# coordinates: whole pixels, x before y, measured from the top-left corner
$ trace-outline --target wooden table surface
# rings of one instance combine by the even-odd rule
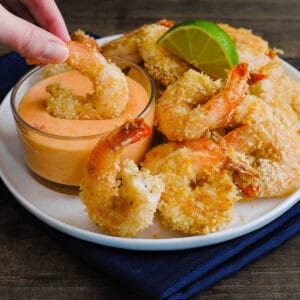
[[[207,0],[201,1],[191,0],[187,1],[175,0],[145,0],[141,1],[131,0],[104,0],[100,1],[92,0],[57,1],[70,32],[80,28],[104,36],[129,31],[142,24],[164,18],[179,20],[193,19],[197,18],[229,23],[235,26],[241,26],[249,28],[269,41],[271,46],[283,49],[285,53],[284,58],[300,70],[300,0],[285,1],[281,0],[248,1],[240,0]],[[114,281],[105,274],[84,263],[69,253],[48,236],[34,219],[12,199],[8,200],[0,198],[0,299],[136,299],[131,293],[121,288],[118,283]],[[226,279],[214,285],[193,298],[195,299],[300,299],[300,236],[298,235],[267,255]],[[0,46],[0,54],[7,52],[6,48]],[[1,195],[3,196],[5,187],[0,183]]]

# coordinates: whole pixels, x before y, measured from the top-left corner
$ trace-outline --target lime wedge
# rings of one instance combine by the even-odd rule
[[[194,20],[180,23],[171,28],[162,36],[160,38],[157,43],[166,50],[186,61],[188,63],[208,74],[215,78],[225,77],[226,75],[225,69],[229,68],[239,63],[238,56],[235,45],[230,37],[226,32],[213,22],[202,20]]]

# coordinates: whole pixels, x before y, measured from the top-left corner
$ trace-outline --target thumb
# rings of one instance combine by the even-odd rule
[[[1,5],[0,6],[0,42],[13,49],[23,56],[36,59],[37,60],[45,62],[51,62],[56,63],[65,61],[68,56],[68,51],[67,47],[63,41],[54,35],[41,28],[38,27],[12,14]]]

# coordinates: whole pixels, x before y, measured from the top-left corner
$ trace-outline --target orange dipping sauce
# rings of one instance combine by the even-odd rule
[[[65,87],[71,89],[75,95],[84,95],[89,92],[91,93],[93,88],[90,80],[76,71],[71,71],[53,76],[42,80],[33,86],[26,92],[19,105],[18,110],[19,115],[25,122],[39,131],[24,128],[18,123],[19,134],[23,146],[25,161],[29,168],[35,173],[44,178],[54,182],[66,185],[78,186],[84,174],[87,161],[90,154],[93,148],[100,138],[108,134],[109,132],[129,119],[133,119],[139,116],[148,105],[151,97],[146,89],[134,79],[127,77],[129,90],[129,100],[125,110],[121,116],[117,118],[105,120],[74,120],[62,119],[51,116],[46,109],[47,99],[50,95],[46,92],[46,88],[50,83],[57,82],[63,83]],[[151,137],[148,137],[135,144],[129,146],[125,155],[127,157],[138,161],[142,159],[149,146]],[[149,126],[152,127],[154,120],[154,101],[142,116]]]

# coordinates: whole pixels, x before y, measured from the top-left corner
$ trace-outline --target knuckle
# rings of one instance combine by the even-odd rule
[[[33,46],[35,45],[34,40],[34,35],[33,30],[29,29],[28,31],[28,29],[22,34],[24,35],[20,38],[19,43],[20,50],[21,50],[26,53],[31,51]]]
[[[23,34],[20,38],[18,42],[19,46],[19,51],[28,57],[38,57],[43,56],[45,47],[45,40],[40,32],[35,30],[34,28],[29,28],[25,30],[24,30]]]

